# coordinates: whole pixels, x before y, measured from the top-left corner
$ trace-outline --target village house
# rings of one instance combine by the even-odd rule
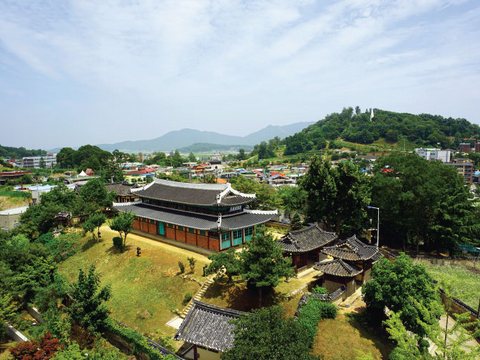
[[[307,266],[313,266],[320,258],[322,248],[333,243],[338,238],[336,234],[332,232],[328,232],[321,229],[319,225],[316,223],[305,228],[289,232],[289,233],[278,241],[283,250],[284,254],[292,257],[292,261],[294,266],[297,271]]]
[[[112,192],[115,194],[115,203],[124,203],[133,202],[138,200],[138,198],[135,194],[131,192],[132,187],[133,186],[129,184],[117,183],[111,183],[113,184],[108,184],[106,185],[107,191]]]
[[[350,296],[362,286],[367,281],[371,278],[371,270],[374,263],[382,256],[379,250],[376,246],[368,245],[359,240],[354,234],[352,237],[338,241],[333,245],[322,248],[322,253],[330,257],[329,259],[320,261],[314,265],[315,269],[323,272],[322,284],[329,292],[333,292],[340,287],[344,286],[346,290],[346,296]]]
[[[370,278],[372,265],[380,258],[381,254],[376,246],[368,245],[359,240],[355,235],[346,239],[341,239],[333,232],[326,232],[316,223],[302,229],[290,232],[278,241],[285,256],[291,256],[294,267],[297,272],[313,266],[318,272],[319,285],[324,286],[330,294],[342,288],[342,299],[346,298],[354,293]]]
[[[239,317],[244,313],[236,310],[222,308],[194,300],[193,306],[187,314],[176,334],[174,339],[186,341],[178,353],[187,360],[220,360],[221,354],[233,346],[234,338],[234,331],[235,325],[231,322]]]
[[[130,191],[141,199],[132,203],[115,203],[113,208],[118,211],[133,212],[136,216],[133,226],[135,231],[152,235],[158,235],[179,245],[184,244],[217,252],[242,245],[252,239],[257,225],[265,223],[277,216],[277,211],[269,211],[253,210],[248,207],[256,198],[255,194],[244,194],[232,188],[230,184],[201,184],[177,182],[166,180],[157,179],[145,186]]]

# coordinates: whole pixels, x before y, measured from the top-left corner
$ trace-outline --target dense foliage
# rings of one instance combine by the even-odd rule
[[[367,216],[366,210],[367,206],[370,202],[370,187],[368,182],[368,178],[361,173],[359,167],[350,161],[343,161],[336,167],[332,167],[331,163],[316,156],[313,156],[308,174],[302,179],[301,186],[307,194],[306,207],[307,220],[312,222],[316,221],[322,223],[329,229],[341,234],[346,234],[350,235],[361,230],[364,227]]]
[[[123,174],[119,164],[127,161],[136,160],[130,155],[116,150],[111,153],[107,151],[103,150],[96,146],[90,145],[85,145],[75,150],[69,147],[62,148],[57,155],[57,163],[60,168],[65,169],[75,169],[80,172],[89,168],[95,171],[96,175],[100,175],[106,180],[111,181],[109,180],[119,181],[123,180]]]
[[[309,335],[307,331],[298,321],[284,316],[281,307],[275,306],[257,310],[247,314],[235,321],[235,334],[234,347],[222,354],[222,360],[235,360],[239,359],[248,360],[268,360],[272,359],[283,360],[289,360],[293,359],[304,360],[316,359],[309,352]]]
[[[212,261],[206,269],[207,274],[217,272],[221,270],[225,271],[225,275],[231,280],[233,276],[240,275],[247,283],[251,287],[258,288],[260,296],[260,303],[262,300],[262,290],[265,288],[271,288],[276,287],[282,277],[291,277],[294,273],[290,259],[283,256],[282,249],[269,233],[267,233],[263,227],[258,227],[252,240],[246,244],[244,251],[238,253],[232,250],[209,256]]]
[[[130,212],[120,212],[112,221],[110,227],[113,231],[118,231],[122,241],[121,248],[122,251],[125,250],[127,235],[132,231],[133,227],[133,222],[135,218],[134,214]]]
[[[42,194],[41,201],[39,204],[29,207],[26,212],[22,215],[19,231],[27,235],[33,239],[37,238],[40,234],[48,232],[57,225],[56,216],[60,213],[67,213],[72,216],[78,216],[82,217],[95,211],[99,211],[104,209],[112,204],[113,195],[107,191],[104,182],[100,179],[92,179],[87,182],[79,192],[73,191],[69,189],[63,184],[59,184],[49,192]]]
[[[267,233],[263,227],[258,227],[252,240],[246,244],[244,251],[241,252],[240,257],[242,264],[242,276],[249,284],[258,288],[267,287],[274,287],[278,285],[281,277],[289,277],[293,276],[294,272],[289,258],[283,256],[282,248],[278,244],[273,238],[271,234]]]
[[[44,150],[36,149],[37,150],[31,149],[27,149],[23,147],[9,147],[0,145],[0,158],[9,158],[20,159],[24,157],[35,156],[42,156],[47,154],[48,153]]]
[[[339,113],[332,113],[316,123],[289,137],[284,140],[286,155],[303,153],[325,148],[327,142],[339,138],[356,143],[369,144],[382,138],[389,142],[397,142],[403,139],[424,146],[437,146],[438,142],[443,147],[455,147],[465,138],[476,137],[480,135],[480,127],[463,119],[446,118],[436,115],[424,114],[416,115],[405,113],[399,113],[377,109],[374,110],[374,118],[370,121],[370,111],[362,112],[358,109],[346,108]]]
[[[92,264],[87,273],[80,269],[77,282],[73,284],[71,293],[72,303],[68,308],[68,312],[71,318],[76,324],[80,325],[92,334],[96,334],[105,329],[109,313],[105,303],[111,296],[110,288],[106,287],[100,288],[100,278],[96,271]]]
[[[449,250],[453,253],[456,244],[466,242],[477,242],[479,232],[478,209],[462,179],[453,167],[446,166],[439,162],[425,160],[413,154],[406,154],[394,153],[388,156],[378,159],[372,181],[372,203],[381,208],[381,229],[382,237],[388,244],[397,247],[418,246],[423,242],[425,250]]]
[[[372,273],[373,279],[367,282],[362,289],[368,312],[371,319],[380,321],[385,319],[385,308],[400,314],[400,318],[406,329],[418,335],[422,338],[426,335],[425,324],[431,325],[437,323],[442,312],[438,294],[434,280],[429,275],[423,266],[414,263],[411,258],[403,253],[393,261],[383,259],[374,265]]]
[[[323,319],[334,319],[337,314],[337,309],[335,305],[329,302],[322,301],[314,297],[310,297],[304,305],[300,309],[298,315],[298,322],[306,329],[308,336],[308,346],[312,347],[317,331],[319,321]]]
[[[230,180],[233,188],[241,192],[246,193],[252,193],[256,194],[256,198],[252,205],[252,207],[259,209],[270,210],[279,208],[282,204],[282,201],[275,189],[267,184],[252,180],[242,176],[238,176],[231,179]]]

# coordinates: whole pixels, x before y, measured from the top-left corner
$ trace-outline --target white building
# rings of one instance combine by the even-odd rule
[[[427,160],[438,160],[444,163],[449,163],[451,160],[451,156],[452,154],[451,150],[443,150],[435,148],[415,148],[415,153],[421,157]]]
[[[23,157],[21,163],[21,167],[26,168],[41,168],[42,161],[44,162],[45,168],[53,168],[56,164],[57,163],[56,158],[56,154],[48,153],[50,154],[48,154],[44,156],[39,156]]]
[[[6,230],[10,230],[14,228],[19,224],[21,215],[28,210],[28,206],[21,206],[23,207],[19,207],[0,211],[0,229]]]

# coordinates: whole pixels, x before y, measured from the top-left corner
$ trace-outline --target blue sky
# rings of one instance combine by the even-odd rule
[[[236,1],[232,0],[112,1],[108,0],[48,1],[0,0],[0,144],[5,145],[47,148],[154,138],[167,132],[185,127],[244,135],[270,124],[287,124],[300,121],[315,121],[346,106],[374,107],[397,111],[417,113],[425,112],[464,118],[480,124],[480,0],[330,1]]]

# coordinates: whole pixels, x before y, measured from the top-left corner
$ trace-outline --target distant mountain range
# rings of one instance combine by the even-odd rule
[[[241,146],[249,148],[258,143],[277,137],[284,138],[294,134],[309,126],[312,122],[301,122],[283,126],[278,126],[270,125],[260,130],[243,137],[222,134],[215,132],[195,130],[196,129],[184,129],[169,132],[159,137],[148,140],[126,141],[110,144],[102,144],[96,145],[105,150],[110,151],[117,149],[124,152],[137,152],[141,151],[145,152],[178,150],[183,152],[198,151],[211,151],[220,150],[237,149]]]

